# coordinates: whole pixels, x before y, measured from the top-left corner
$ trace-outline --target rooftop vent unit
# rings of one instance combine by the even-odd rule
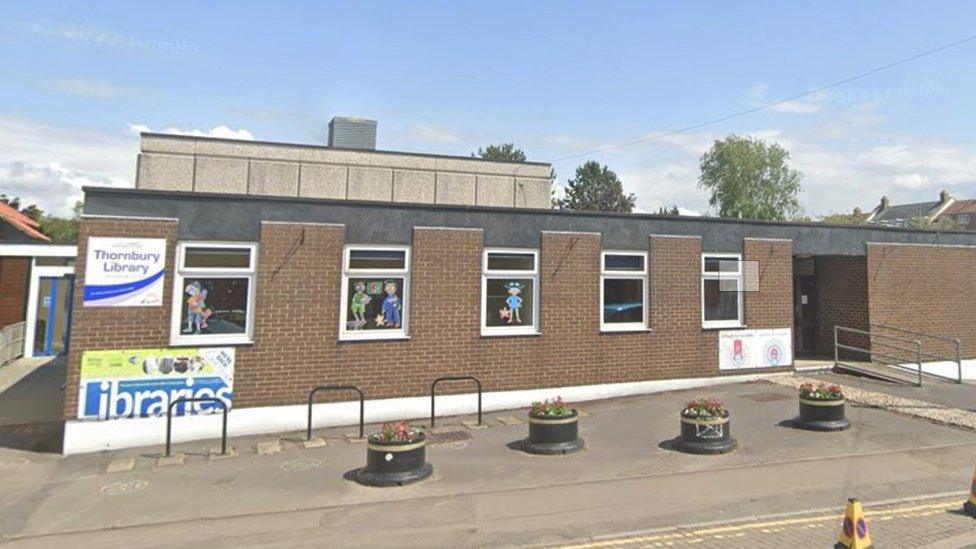
[[[328,147],[347,149],[376,150],[376,135],[377,121],[368,119],[336,116],[329,123]]]

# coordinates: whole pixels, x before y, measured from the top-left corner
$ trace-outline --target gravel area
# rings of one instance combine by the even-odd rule
[[[928,420],[938,423],[961,427],[976,431],[976,412],[945,406],[939,404],[896,396],[878,392],[865,390],[848,385],[841,385],[846,399],[851,402],[885,409],[894,412]],[[800,376],[776,376],[765,379],[769,382],[798,389],[801,384],[810,382],[816,384],[824,381]]]

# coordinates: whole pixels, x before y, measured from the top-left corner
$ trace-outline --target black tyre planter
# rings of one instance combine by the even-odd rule
[[[426,462],[426,434],[421,434],[420,440],[408,443],[400,442],[383,443],[372,441],[367,441],[367,463],[365,467],[357,471],[354,478],[358,483],[370,486],[400,486],[421,480],[431,475],[433,466]]]
[[[681,416],[681,435],[676,441],[676,448],[683,452],[697,454],[723,454],[734,450],[737,446],[737,441],[730,436],[730,416],[727,412],[724,416],[716,418],[696,418]]]
[[[574,409],[572,415],[559,417],[529,415],[529,437],[522,442],[522,449],[529,453],[549,455],[565,454],[575,452],[583,448],[584,444],[583,440],[578,437],[578,424],[579,414]]]
[[[845,398],[828,400],[820,399],[807,399],[800,397],[799,402],[800,415],[794,421],[794,426],[805,429],[819,431],[836,431],[845,430],[850,427],[850,423],[845,416]]]

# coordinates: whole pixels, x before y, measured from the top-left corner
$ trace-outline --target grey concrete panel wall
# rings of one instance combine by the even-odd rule
[[[247,192],[254,195],[289,196],[298,196],[299,176],[299,164],[295,163],[260,161],[250,161]]]
[[[399,170],[395,170],[393,184],[393,202],[429,203],[434,203],[435,197],[435,173],[426,171]]]
[[[436,173],[436,194],[435,201],[438,204],[455,205],[474,205],[476,202],[476,180],[475,175],[446,173]]]
[[[141,188],[152,190],[166,190],[193,191],[194,165],[194,157],[157,154],[143,154],[139,154],[137,176]]]
[[[514,206],[520,208],[527,208],[546,209],[551,207],[551,193],[552,185],[550,180],[529,179],[523,178],[515,178],[515,202]]]
[[[514,179],[509,177],[485,176],[478,175],[477,180],[477,199],[476,204],[481,206],[514,207]]]
[[[529,208],[549,208],[550,164],[488,161],[475,158],[379,151],[344,150],[319,146],[220,139],[147,133],[142,135],[140,167],[137,171],[136,187],[142,189],[179,190],[278,196],[471,205]]]
[[[247,190],[248,161],[241,159],[209,157],[197,157],[195,169],[194,190],[203,192],[245,194]]]
[[[392,169],[380,168],[350,167],[348,176],[347,191],[347,197],[351,200],[392,201],[392,194],[393,173]]]
[[[300,196],[314,198],[343,199],[347,197],[347,186],[348,168],[344,166],[338,166],[318,164],[302,164],[300,171]]]

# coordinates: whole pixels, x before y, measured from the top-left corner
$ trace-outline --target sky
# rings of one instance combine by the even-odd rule
[[[65,215],[86,185],[133,186],[140,130],[301,143],[325,143],[328,119],[337,114],[378,119],[378,149],[465,155],[491,143],[514,142],[534,161],[552,162],[561,186],[583,161],[596,160],[616,171],[642,212],[676,204],[687,212],[709,212],[708,195],[697,187],[699,157],[716,140],[733,133],[775,141],[791,152],[791,165],[804,174],[801,202],[811,218],[858,207],[871,210],[885,194],[895,203],[935,200],[943,188],[958,197],[976,197],[976,40],[808,97],[683,133],[602,152],[596,150],[689,126],[795,95],[976,34],[976,4],[968,2],[489,2],[281,2],[276,4],[172,2],[0,2],[0,191]]]

